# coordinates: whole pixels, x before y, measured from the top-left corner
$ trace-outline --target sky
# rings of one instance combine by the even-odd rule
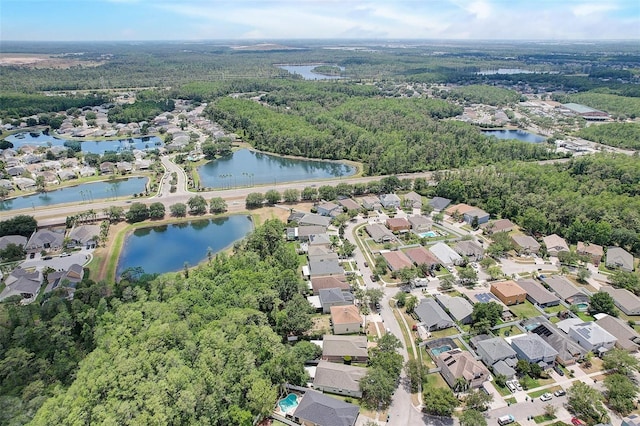
[[[591,40],[640,39],[640,0],[170,0],[0,0],[0,53],[2,40],[43,41],[205,40],[225,39],[248,40],[313,39],[401,39],[518,40]]]

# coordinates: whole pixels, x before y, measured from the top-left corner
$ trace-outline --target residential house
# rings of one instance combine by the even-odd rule
[[[388,266],[391,271],[398,271],[404,268],[409,268],[413,267],[413,263],[405,253],[401,251],[387,251],[380,253],[385,260]]]
[[[538,316],[525,321],[524,326],[539,336],[555,350],[557,351],[556,361],[565,366],[572,365],[583,358],[587,351],[578,344],[565,333],[548,320],[545,316]]]
[[[386,226],[393,232],[408,232],[411,228],[411,223],[407,219],[403,218],[390,218],[386,220]]]
[[[640,335],[623,320],[604,314],[596,314],[596,324],[616,338],[616,347],[631,352],[637,352],[640,347]]]
[[[316,368],[313,383],[313,388],[322,392],[349,396],[359,398],[363,396],[359,386],[360,381],[367,373],[367,368],[329,362],[320,360]]]
[[[379,200],[380,198],[380,204],[386,209],[395,209],[400,208],[401,201],[399,197],[395,194],[382,194],[384,195],[380,195]]]
[[[14,178],[13,181],[16,186],[21,190],[29,190],[35,188],[36,184],[34,179],[28,178],[18,177],[20,178]]]
[[[445,294],[437,294],[436,299],[437,303],[456,321],[462,324],[468,324],[472,322],[472,316],[473,308],[469,301],[462,297],[457,296],[453,297]]]
[[[348,198],[344,199],[338,200],[338,204],[339,204],[345,209],[348,211],[352,210],[359,211],[361,207],[356,201],[350,198]]]
[[[25,248],[28,254],[33,254],[41,252],[43,250],[47,251],[52,250],[54,251],[62,248],[64,237],[64,232],[57,232],[47,229],[35,230]]]
[[[373,224],[366,225],[365,230],[373,240],[377,243],[390,242],[394,242],[398,240],[393,233],[389,229],[384,226],[380,224],[375,223]]]
[[[598,267],[604,255],[604,250],[602,246],[595,244],[579,241],[577,244],[577,255],[588,256],[591,258],[591,263]]]
[[[413,216],[409,216],[407,219],[411,226],[411,230],[417,233],[425,232],[431,230],[433,223],[431,219],[426,216],[422,215],[417,215]]]
[[[308,236],[308,246],[310,247],[314,246],[315,247],[322,247],[329,250],[332,244],[329,235],[325,233],[320,234],[312,234]]]
[[[413,208],[421,209],[422,207],[422,196],[417,193],[413,191],[410,192],[404,195],[404,204],[405,206],[409,206]]]
[[[438,304],[433,298],[426,298],[419,303],[414,310],[420,321],[428,331],[431,331],[449,328],[455,326],[454,321],[449,316]]]
[[[359,407],[339,399],[328,396],[313,390],[309,390],[304,393],[298,405],[292,415],[294,420],[298,423],[304,426],[354,426],[357,420],[359,413]]]
[[[344,275],[344,270],[341,265],[340,265],[336,254],[332,253],[333,256],[320,257],[320,258],[313,257],[309,259],[309,274],[310,278],[324,276],[340,275]]]
[[[524,303],[527,295],[526,291],[513,281],[509,280],[508,281],[498,282],[491,284],[490,291],[503,303],[507,306],[522,303]]]
[[[26,237],[19,235],[8,235],[0,237],[0,250],[6,249],[9,244],[13,244],[17,246],[21,246],[24,248],[26,247],[28,240]]]
[[[314,277],[310,279],[311,287],[314,295],[319,295],[320,290],[325,289],[337,288],[343,291],[349,291],[350,287],[344,275],[339,275],[335,276]]]
[[[522,279],[517,281],[517,283],[526,293],[526,299],[533,304],[536,304],[543,308],[560,305],[560,300],[557,296],[546,289],[546,288],[536,281],[532,279]]]
[[[362,198],[362,205],[365,210],[372,211],[377,210],[377,211],[381,210],[382,206],[379,199],[376,197],[370,196],[366,196]]]
[[[613,269],[618,268],[631,273],[634,269],[634,260],[633,255],[628,252],[622,248],[613,246],[612,247],[608,247],[606,255],[606,267]]]
[[[441,374],[449,386],[456,391],[479,388],[483,383],[489,379],[490,374],[487,368],[478,361],[467,351],[466,351],[457,348],[440,354],[436,358],[436,364],[440,369]],[[466,383],[464,387],[460,388],[459,379],[463,379]]]
[[[322,359],[328,361],[341,363],[345,361],[345,357],[349,357],[352,362],[361,362],[366,363],[368,360],[368,345],[366,336],[327,335],[324,335],[322,345]]]
[[[77,178],[77,176],[75,172],[69,169],[62,169],[57,172],[57,175],[60,179],[62,181],[72,180]]]
[[[342,213],[343,213],[343,209],[340,205],[330,202],[320,204],[316,206],[317,213],[322,216],[334,217]]]
[[[331,306],[330,311],[334,335],[359,333],[362,327],[363,321],[358,308],[354,304],[338,306]]]
[[[83,247],[87,249],[96,248],[101,233],[101,229],[99,225],[94,225],[88,224],[86,225],[77,225],[72,228],[68,235],[69,245],[77,247]]]
[[[451,200],[441,197],[435,197],[429,201],[430,206],[432,207],[435,212],[439,212],[445,210],[447,207],[451,202]]]
[[[96,173],[96,168],[88,166],[83,166],[85,167],[80,168],[79,173],[81,177],[85,177],[94,176]]]
[[[115,164],[112,162],[108,161],[104,162],[99,165],[99,169],[101,174],[109,174],[114,173],[115,169]]]
[[[461,264],[463,260],[461,256],[452,249],[446,244],[442,242],[439,242],[430,247],[429,249],[436,257],[443,266],[448,267]]]
[[[38,294],[43,282],[43,277],[40,271],[29,272],[17,266],[5,280],[5,288],[0,294],[0,301],[13,296],[20,296],[25,301],[32,302]]]
[[[616,338],[594,322],[582,322],[584,323],[574,325],[569,328],[569,336],[588,351],[590,351],[596,354],[600,354],[614,347],[616,342]]]
[[[537,254],[541,246],[533,237],[525,235],[515,235],[511,237],[511,239],[517,252],[521,254]]]
[[[515,337],[511,340],[511,347],[516,352],[518,359],[523,359],[531,363],[536,363],[544,369],[551,367],[554,363],[557,356],[558,352],[554,349],[537,334],[528,334]]]
[[[515,367],[517,363],[517,354],[507,342],[502,337],[495,337],[479,341],[475,344],[477,353],[485,364],[493,370],[494,374],[504,374],[507,378],[511,378],[516,375]]]
[[[47,276],[48,284],[45,289],[45,294],[55,290],[64,290],[67,294],[68,299],[72,299],[77,285],[84,278],[84,270],[82,266],[78,264],[71,264],[67,270],[50,272]]]
[[[294,235],[297,236],[297,239],[302,242],[308,242],[311,235],[318,234],[326,234],[327,228],[323,226],[319,225],[311,226],[298,226],[296,231],[294,231]]]
[[[613,298],[615,304],[624,314],[632,316],[640,315],[640,298],[628,290],[623,288],[616,288],[609,286],[601,286],[600,291],[607,293]]]
[[[0,187],[3,188],[10,190],[14,189],[13,188],[13,184],[10,180],[6,179],[0,179]]]
[[[483,224],[488,222],[490,218],[490,214],[483,210],[478,208],[474,208],[474,209],[463,214],[463,220],[471,225],[475,222],[478,225]]]
[[[298,219],[299,226],[323,226],[325,229],[328,228],[331,222],[331,218],[315,214],[309,213],[305,213],[302,217]]]
[[[547,253],[552,256],[558,256],[559,253],[564,252],[569,252],[569,248],[565,240],[561,237],[556,234],[554,234],[547,236],[543,237],[542,239],[547,249]]]
[[[331,312],[331,307],[336,306],[353,305],[353,295],[348,291],[343,291],[338,288],[333,288],[329,289],[323,289],[319,291],[319,295],[323,313],[327,314]]]
[[[417,266],[426,265],[429,269],[433,269],[437,267],[440,262],[438,258],[432,253],[423,246],[417,246],[404,250],[404,252],[411,261]]]
[[[590,297],[581,289],[579,289],[564,277],[563,276],[552,276],[545,276],[542,280],[547,287],[552,291],[557,294],[560,299],[571,305],[588,304],[590,299]]]
[[[484,250],[482,246],[475,242],[471,240],[460,240],[453,248],[457,253],[466,258],[470,261],[475,262],[483,259],[484,254]]]
[[[513,230],[516,226],[508,219],[500,219],[494,221],[488,222],[481,225],[480,227],[485,233],[490,235],[499,232],[509,232]]]

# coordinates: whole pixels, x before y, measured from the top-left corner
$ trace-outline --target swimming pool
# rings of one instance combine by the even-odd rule
[[[579,311],[586,311],[588,309],[589,305],[588,303],[578,303],[576,305]]]
[[[436,357],[442,353],[445,352],[449,351],[453,348],[449,345],[444,345],[439,347],[433,348],[431,349],[431,353]]]
[[[418,234],[420,237],[425,238],[430,238],[437,237],[439,234],[435,231],[429,231],[427,232],[426,232]]]
[[[292,393],[288,395],[284,398],[279,401],[278,404],[282,412],[286,414],[292,414],[295,409],[297,408],[298,404],[298,396]]]

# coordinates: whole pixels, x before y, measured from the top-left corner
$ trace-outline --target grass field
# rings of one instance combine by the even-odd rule
[[[534,306],[529,301],[525,300],[525,302],[520,304],[508,306],[510,310],[521,319],[528,318],[532,318],[541,315],[541,312]]]

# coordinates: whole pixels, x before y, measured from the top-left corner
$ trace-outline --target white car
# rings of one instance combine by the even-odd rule
[[[540,396],[540,400],[545,402],[551,400],[552,398],[552,394],[550,393],[544,393],[544,394]]]

